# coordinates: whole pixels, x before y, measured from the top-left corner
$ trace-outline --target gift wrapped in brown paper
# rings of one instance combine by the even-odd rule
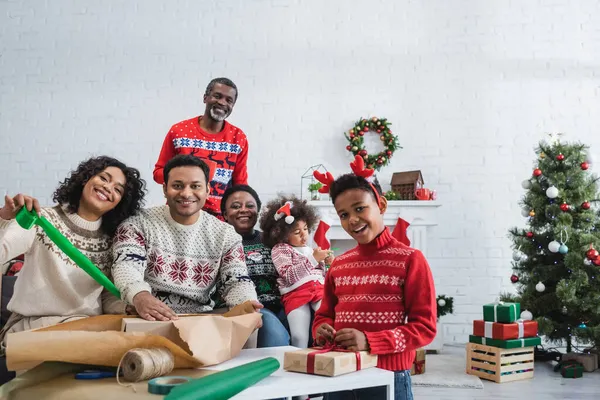
[[[425,373],[425,371],[426,353],[424,349],[418,349],[416,352],[415,360],[414,361],[411,370],[411,375],[417,375]]]
[[[156,322],[155,329],[149,329],[151,333],[139,331],[122,332],[122,327],[130,324],[122,321],[131,317],[119,315],[104,315],[86,318],[37,330],[7,334],[7,366],[9,370],[23,370],[31,368],[45,361],[54,361],[116,367],[124,354],[132,348],[167,348],[173,353],[175,360],[175,368],[193,368],[213,365],[229,360],[238,354],[258,324],[262,314],[254,312],[251,302],[246,302],[221,315],[206,314],[202,315],[181,316],[178,320],[170,321],[166,330],[164,322]],[[139,322],[149,328],[153,323]],[[169,333],[165,336],[160,334],[160,329]]]
[[[336,376],[368,368],[376,367],[377,363],[377,355],[372,355],[365,351],[354,352],[348,351],[338,351],[321,348],[309,348],[289,352],[285,352],[283,369],[287,371],[305,373],[326,376]]]
[[[585,372],[591,372],[595,371],[598,367],[598,355],[593,353],[576,353],[573,352],[562,355],[562,361],[566,361],[573,360],[578,362],[582,364]]]

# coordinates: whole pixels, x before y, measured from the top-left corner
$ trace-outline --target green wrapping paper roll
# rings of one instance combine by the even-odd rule
[[[49,238],[70,258],[84,271],[92,277],[97,282],[104,287],[118,298],[121,297],[120,292],[107,276],[78,249],[55,227],[43,216],[38,216],[35,211],[28,211],[26,207],[22,207],[17,214],[15,219],[20,226],[25,229],[31,229],[35,223],[41,227]]]
[[[192,381],[173,388],[164,400],[224,400],[229,399],[249,387],[272,374],[274,372],[279,369],[280,365],[279,361],[272,357],[252,362],[207,376]]]

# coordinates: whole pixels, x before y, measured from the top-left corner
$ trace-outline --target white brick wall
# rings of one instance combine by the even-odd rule
[[[464,342],[472,320],[481,314],[481,303],[493,300],[500,291],[510,287],[510,243],[506,237],[509,226],[522,223],[517,203],[521,195],[520,182],[531,174],[534,144],[547,132],[566,131],[569,138],[587,141],[599,153],[598,125],[600,48],[600,1],[378,1],[259,0],[255,1],[0,1],[0,188],[3,193],[28,192],[47,203],[54,187],[76,163],[92,154],[111,154],[141,169],[151,188],[149,204],[162,202],[160,187],[152,182],[151,172],[164,136],[172,123],[201,113],[203,89],[211,77],[229,76],[240,86],[240,97],[230,121],[244,129],[250,138],[250,182],[266,198],[279,191],[299,191],[301,173],[312,164],[323,163],[336,174],[347,170],[349,159],[342,133],[357,117],[375,115],[389,117],[403,147],[379,176],[386,183],[394,171],[422,169],[428,187],[436,188],[444,205],[440,212],[441,225],[433,230],[430,261],[439,293],[455,296],[456,315],[445,317],[448,341]]]

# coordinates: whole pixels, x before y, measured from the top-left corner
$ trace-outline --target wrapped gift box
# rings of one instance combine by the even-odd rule
[[[425,373],[426,361],[426,351],[423,349],[418,349],[416,352],[415,360],[414,361],[411,370],[411,375],[417,375]]]
[[[306,373],[327,376],[336,376],[368,368],[376,367],[377,363],[377,355],[372,355],[365,351],[355,352],[330,351],[318,348],[309,348],[289,352],[285,352],[283,369],[287,371]]]
[[[583,367],[585,372],[592,372],[597,369],[598,361],[598,355],[591,353],[575,353],[571,352],[566,354],[562,356],[562,361],[569,361],[573,360],[579,362]]]
[[[496,339],[491,339],[483,337],[473,335],[469,335],[469,343],[475,343],[495,347],[508,349],[537,346],[537,345],[541,345],[541,338],[537,337],[517,339],[506,340]]]
[[[511,323],[516,322],[520,315],[520,303],[507,303],[499,302],[497,303],[487,304],[483,306],[483,315],[485,321],[494,322]]]
[[[560,368],[561,375],[566,378],[578,378],[582,377],[584,369],[583,365],[582,365],[576,361],[566,361]]]
[[[486,321],[482,320],[475,320],[473,323],[473,335],[487,338],[507,340],[531,337],[537,337],[538,325],[536,321],[518,321],[514,323],[505,323],[507,324]]]

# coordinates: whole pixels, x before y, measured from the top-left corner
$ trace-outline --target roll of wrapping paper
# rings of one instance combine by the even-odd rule
[[[40,226],[46,234],[56,245],[60,249],[84,271],[89,275],[97,282],[104,287],[118,298],[121,297],[120,292],[107,276],[78,249],[55,227],[43,216],[38,216],[35,211],[29,211],[23,206],[17,214],[15,219],[20,226],[25,229],[31,229],[34,224]]]
[[[270,357],[264,359],[252,362],[207,376],[192,381],[173,388],[164,400],[225,400],[230,398],[267,377],[280,368],[280,362],[274,358]]]

